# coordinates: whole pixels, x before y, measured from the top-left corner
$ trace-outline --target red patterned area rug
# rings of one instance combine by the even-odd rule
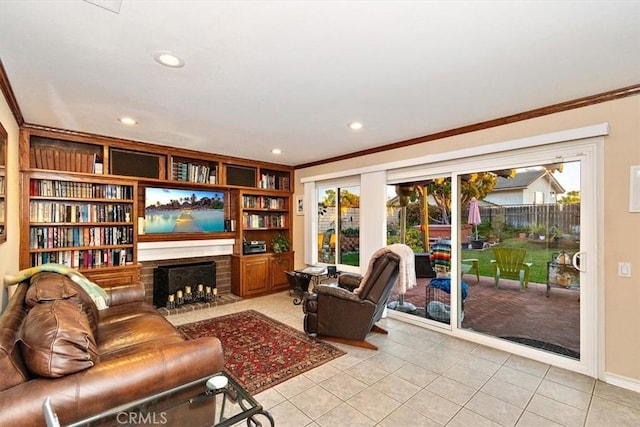
[[[191,339],[204,336],[215,336],[221,340],[225,358],[225,369],[232,376],[251,394],[256,394],[309,370],[345,354],[343,351],[318,339],[310,337],[300,331],[253,310],[240,312],[179,326],[178,329],[187,337]]]

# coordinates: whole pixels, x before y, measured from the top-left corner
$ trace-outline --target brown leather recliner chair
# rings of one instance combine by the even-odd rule
[[[388,252],[377,258],[367,272],[364,277],[348,273],[341,273],[338,277],[338,284],[322,284],[315,286],[313,293],[305,295],[303,306],[305,332],[326,339],[366,348],[377,349],[375,345],[365,341],[366,335],[373,331],[387,334],[385,330],[375,325],[381,317],[390,294],[399,274],[400,257],[396,253]],[[360,283],[364,278],[366,283]],[[358,293],[353,292],[359,288]]]

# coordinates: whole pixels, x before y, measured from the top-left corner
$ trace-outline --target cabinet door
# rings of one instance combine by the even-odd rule
[[[293,266],[293,252],[287,252],[289,253],[278,254],[274,254],[271,260],[271,282],[273,291],[279,291],[288,289],[289,287],[286,271],[292,270]]]
[[[242,275],[243,282],[241,285],[243,296],[248,295],[252,295],[266,292],[270,290],[269,263],[269,258],[260,256],[261,257],[246,257],[243,261],[244,267],[244,271]]]

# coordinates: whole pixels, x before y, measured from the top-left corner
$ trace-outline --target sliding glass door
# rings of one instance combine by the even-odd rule
[[[498,170],[478,170],[458,176],[459,199],[458,222],[459,226],[461,270],[464,276],[459,286],[467,288],[464,304],[464,316],[459,319],[460,328],[574,359],[579,360],[581,348],[580,296],[581,188],[580,184],[581,168],[580,161],[564,161],[551,163],[538,163]]]
[[[389,315],[415,324],[445,328],[455,335],[542,360],[552,360],[561,366],[593,375],[596,361],[597,240],[596,166],[597,140],[577,142],[476,157],[462,161],[431,164],[392,174],[387,190],[387,243],[404,242],[414,248],[418,286],[403,295],[392,295],[389,306]],[[429,272],[423,268],[425,259],[429,260]]]

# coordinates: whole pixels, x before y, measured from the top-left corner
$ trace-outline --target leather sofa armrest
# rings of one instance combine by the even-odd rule
[[[145,301],[145,287],[143,282],[139,281],[130,284],[113,286],[104,288],[108,295],[108,306],[115,306],[133,302],[140,302]]]
[[[224,363],[222,348],[219,339],[211,337],[205,337],[192,340],[169,344],[153,350],[112,359],[102,362],[84,371],[53,380],[44,378],[35,379],[6,390],[0,393],[0,411],[3,425],[45,425],[42,408],[42,403],[47,396],[51,396],[51,404],[62,425],[70,424],[113,408],[211,375],[223,369]]]

